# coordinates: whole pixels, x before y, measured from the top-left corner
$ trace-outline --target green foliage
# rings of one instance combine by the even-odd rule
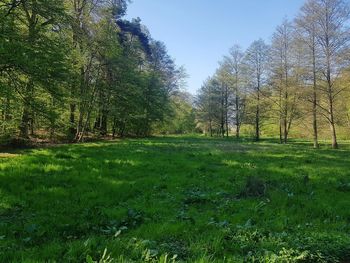
[[[163,134],[190,134],[195,132],[196,128],[196,118],[194,109],[192,105],[191,95],[185,92],[178,92],[170,97],[170,113],[166,117],[164,121],[155,127],[156,131]]]
[[[146,136],[151,134],[155,125],[160,123],[174,110],[170,105],[170,97],[178,88],[178,83],[182,77],[181,72],[167,52],[165,45],[161,42],[154,40],[138,18],[128,22],[122,19],[126,12],[128,1],[62,1],[27,1],[20,0],[1,3],[0,10],[0,138],[19,137],[27,140],[60,140],[81,141],[87,136],[93,137],[106,136],[123,136],[127,135]]]

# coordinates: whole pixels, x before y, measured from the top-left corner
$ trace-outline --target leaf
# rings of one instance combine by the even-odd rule
[[[120,229],[115,233],[114,237],[118,237],[121,233],[122,231]]]
[[[96,263],[96,261],[94,261],[90,255],[87,255],[86,260],[87,263]]]
[[[31,237],[26,237],[28,238],[24,238],[23,241],[27,243],[31,241]]]

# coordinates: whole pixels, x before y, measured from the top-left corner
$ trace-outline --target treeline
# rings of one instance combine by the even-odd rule
[[[196,98],[196,104],[198,125],[204,132],[214,135],[229,136],[229,130],[234,129],[238,138],[242,128],[253,134],[256,140],[260,139],[261,134],[266,134],[270,136],[279,136],[281,143],[286,143],[292,131],[296,136],[313,137],[315,149],[319,146],[319,134],[332,140],[332,148],[338,148],[337,129],[339,128],[346,136],[350,135],[350,105],[349,101],[350,89],[349,84],[350,38],[349,24],[350,20],[349,2],[341,0],[307,0],[296,18],[292,21],[285,20],[276,29],[269,44],[265,43],[262,39],[253,42],[244,53],[239,46],[234,46],[221,62],[216,74],[205,81]]]
[[[26,140],[36,138],[59,140],[81,141],[88,136],[104,136],[108,135],[119,136],[148,136],[156,126],[161,130],[164,120],[174,115],[174,106],[182,94],[179,89],[184,78],[184,69],[176,66],[173,60],[168,54],[164,44],[153,39],[145,26],[137,18],[130,21],[124,19],[129,0],[0,0],[0,137],[7,140],[14,137]],[[186,102],[180,104],[187,106]]]

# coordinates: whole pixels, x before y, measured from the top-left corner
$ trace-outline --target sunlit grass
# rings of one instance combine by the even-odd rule
[[[258,143],[247,140],[213,139],[202,137],[174,137],[69,145],[40,150],[24,151],[18,155],[4,155],[0,160],[0,262],[84,262],[89,256],[98,261],[106,248],[115,262],[126,262],[159,261],[167,255],[171,258],[176,255],[176,260],[188,262],[251,262],[254,258],[264,262],[285,262],[297,262],[298,258],[308,262],[332,262],[350,259],[350,166],[348,159],[350,152],[350,144],[343,144],[341,150],[332,150],[325,145],[319,150],[312,149],[309,143],[296,141],[289,145],[280,145],[268,140]]]

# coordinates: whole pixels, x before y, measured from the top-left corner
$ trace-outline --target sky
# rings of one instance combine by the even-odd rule
[[[164,42],[168,48],[168,52],[174,59],[177,65],[185,67],[189,77],[187,81],[187,90],[193,94],[200,88],[204,80],[215,73],[219,60],[229,52],[229,48],[238,43],[244,51],[254,40],[261,38],[269,42],[276,27],[282,22],[284,18],[293,19],[304,2],[303,0],[191,0],[133,0],[129,5],[127,19],[140,17],[142,22],[150,31],[153,38]]]

